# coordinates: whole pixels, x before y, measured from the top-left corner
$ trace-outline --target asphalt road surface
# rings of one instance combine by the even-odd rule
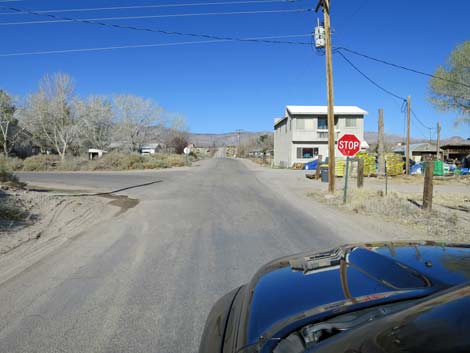
[[[15,277],[0,285],[0,352],[107,352],[111,353],[126,352],[196,352],[206,317],[211,306],[221,295],[247,281],[261,265],[277,257],[301,251],[338,245],[341,241],[321,225],[296,209],[257,179],[254,173],[237,159],[214,158],[194,167],[164,171],[132,173],[31,173],[20,175],[23,180],[39,183],[44,182],[79,188],[117,189],[158,180],[162,182],[126,190],[121,193],[140,200],[137,206],[111,220],[95,226],[69,241],[46,257]]]

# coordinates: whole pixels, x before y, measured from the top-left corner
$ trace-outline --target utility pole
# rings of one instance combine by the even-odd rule
[[[407,98],[407,123],[406,142],[406,174],[409,175],[410,173],[410,114],[411,110],[410,103],[411,99],[409,95]]]
[[[318,12],[319,8],[322,7],[324,18],[325,44],[326,70],[327,88],[328,110],[328,175],[329,184],[328,187],[328,193],[335,193],[335,140],[334,107],[333,82],[332,55],[331,33],[330,16],[329,14],[330,10],[330,0],[319,0],[319,1],[314,12]]]
[[[441,129],[440,124],[441,123],[437,122],[437,139],[436,154],[438,161],[440,158],[440,131]]]
[[[240,129],[238,129],[236,130],[237,134],[237,142],[236,157],[241,157],[239,156],[240,146],[240,133],[243,131]]]
[[[378,155],[379,171],[379,175],[383,176],[385,173],[385,168],[384,147],[384,125],[383,114],[383,110],[381,107],[378,112]]]

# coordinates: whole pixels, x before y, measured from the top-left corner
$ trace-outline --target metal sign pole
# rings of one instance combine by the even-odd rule
[[[345,176],[345,182],[343,198],[343,203],[346,203],[347,197],[348,180],[349,168],[349,155],[346,159]]]

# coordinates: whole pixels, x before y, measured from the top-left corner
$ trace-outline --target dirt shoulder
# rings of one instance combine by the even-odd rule
[[[400,178],[389,180],[389,198],[384,199],[381,192],[384,188],[384,181],[376,178],[365,178],[365,190],[355,194],[355,179],[351,179],[351,195],[356,195],[357,199],[354,203],[349,202],[347,206],[342,206],[342,197],[343,179],[337,178],[337,195],[334,199],[326,197],[327,184],[317,180],[306,179],[305,175],[312,172],[286,169],[275,169],[260,166],[248,160],[241,160],[247,167],[256,173],[258,180],[270,188],[274,192],[282,196],[301,212],[305,212],[316,221],[324,224],[332,229],[348,242],[360,241],[379,240],[427,239],[431,240],[444,241],[468,242],[470,238],[470,233],[468,212],[456,210],[448,207],[470,198],[470,188],[466,184],[459,181],[452,181],[448,183],[436,182],[435,189],[435,205],[434,210],[431,214],[423,215],[421,210],[406,199],[410,198],[419,200],[423,185],[417,179],[407,180]],[[395,210],[388,209],[393,204]]]
[[[8,202],[20,212],[22,212],[22,217],[15,219],[0,219],[0,267],[3,271],[0,275],[0,283],[29,266],[60,245],[78,235],[99,222],[104,222],[128,208],[134,207],[135,203],[124,197],[115,197],[111,196],[105,197],[92,196],[78,197],[44,191],[32,191],[27,189],[8,187],[3,187],[0,194],[0,202]]]

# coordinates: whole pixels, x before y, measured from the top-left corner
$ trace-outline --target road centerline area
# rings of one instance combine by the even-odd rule
[[[59,249],[26,272],[21,273],[0,288],[0,352],[62,351],[70,352],[193,352],[197,350],[205,319],[211,306],[223,294],[247,281],[259,266],[277,257],[311,249],[323,248],[339,244],[341,240],[325,227],[298,211],[260,182],[253,171],[237,159],[214,158],[203,162],[199,168],[148,173],[81,173],[77,178],[73,173],[23,174],[20,178],[31,183],[48,181],[59,186],[92,187],[98,190],[123,187],[123,185],[142,184],[158,179],[165,182],[127,190],[120,193],[141,200],[134,208],[118,217],[92,227],[74,241]]]

